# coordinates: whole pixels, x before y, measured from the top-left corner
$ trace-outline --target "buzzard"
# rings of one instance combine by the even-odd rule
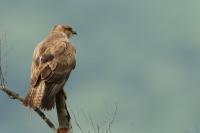
[[[34,51],[33,56],[32,66],[31,73],[31,78],[30,89],[24,101],[24,105],[26,106],[33,107],[37,107],[46,110],[50,110],[55,106],[55,102],[56,94],[57,94],[62,91],[64,92],[63,88],[70,75],[71,71],[75,68],[76,64],[75,56],[76,50],[74,46],[69,40],[70,37],[77,33],[68,25],[56,25],[48,36],[48,37],[38,44]]]

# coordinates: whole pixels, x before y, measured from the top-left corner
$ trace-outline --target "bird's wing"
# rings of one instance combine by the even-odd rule
[[[58,93],[63,87],[70,73],[75,66],[75,49],[71,43],[61,40],[56,40],[58,41],[48,42],[50,44],[46,44],[40,47],[38,51],[37,49],[35,53],[34,51],[34,56],[35,60],[32,67],[31,85],[33,86],[37,86],[41,81],[45,81],[46,85],[45,98],[47,102],[48,100],[46,99],[50,99]]]
[[[38,85],[38,84],[41,80],[45,80],[52,72],[52,70],[54,70],[57,65],[57,61],[56,63],[54,59],[56,55],[56,59],[57,57],[57,55],[63,53],[65,48],[64,42],[58,43],[59,41],[54,42],[52,41],[48,42],[45,41],[41,43],[35,48],[33,55],[32,67],[31,72],[31,86],[34,87]],[[51,69],[49,69],[49,62],[51,65]]]

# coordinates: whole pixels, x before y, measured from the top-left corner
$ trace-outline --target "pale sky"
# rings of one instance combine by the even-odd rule
[[[0,36],[3,40],[3,34],[6,33],[7,37],[7,47],[9,48],[8,59],[8,85],[23,96],[27,94],[30,78],[30,71],[32,54],[36,44],[46,37],[55,24],[69,23],[77,31],[78,35],[73,37],[72,41],[75,45],[77,49],[77,65],[75,70],[71,75],[69,80],[65,88],[68,96],[68,105],[72,111],[76,113],[81,125],[87,131],[94,132],[89,121],[83,114],[91,115],[94,121],[99,124],[103,129],[105,122],[111,118],[116,104],[118,105],[118,111],[116,119],[112,127],[113,133],[183,133],[186,128],[192,133],[196,133],[200,127],[200,52],[200,1],[196,0],[117,0],[43,0],[0,0]],[[51,132],[44,122],[32,111],[24,107],[16,101],[11,100],[1,92],[0,94],[0,133],[10,133],[15,132],[22,133]],[[47,113],[50,118],[57,122],[55,110]],[[74,123],[73,122],[74,133],[81,133]]]

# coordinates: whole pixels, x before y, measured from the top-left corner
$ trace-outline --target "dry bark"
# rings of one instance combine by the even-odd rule
[[[62,90],[61,92],[56,95],[56,105],[57,113],[59,124],[59,128],[57,132],[58,133],[69,133],[71,129],[71,125],[70,120],[71,118],[67,109],[67,106],[65,100],[66,100],[66,96],[63,92]]]

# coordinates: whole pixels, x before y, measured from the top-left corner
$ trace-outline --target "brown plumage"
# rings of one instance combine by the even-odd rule
[[[61,91],[62,91],[64,92],[63,88],[71,72],[75,67],[76,63],[75,56],[75,52],[76,52],[75,48],[71,42],[69,42],[69,38],[74,34],[76,34],[76,33],[70,26],[66,25],[56,25],[53,29],[53,30],[48,37],[38,44],[34,51],[33,56],[32,66],[31,73],[31,81],[29,93],[27,95],[24,101],[24,105],[26,106],[33,107],[37,107],[45,110],[49,110],[53,108],[55,104],[55,98],[57,93]]]

